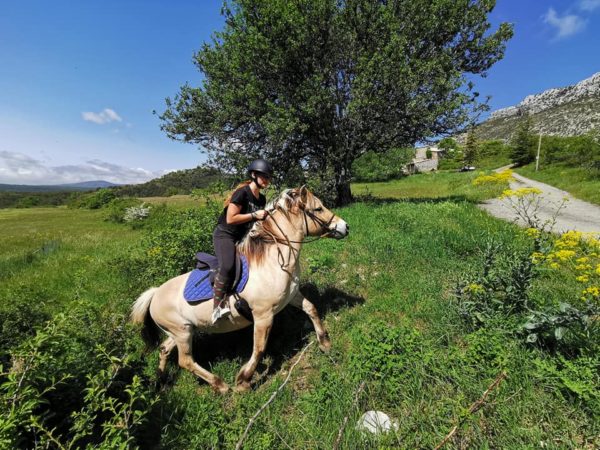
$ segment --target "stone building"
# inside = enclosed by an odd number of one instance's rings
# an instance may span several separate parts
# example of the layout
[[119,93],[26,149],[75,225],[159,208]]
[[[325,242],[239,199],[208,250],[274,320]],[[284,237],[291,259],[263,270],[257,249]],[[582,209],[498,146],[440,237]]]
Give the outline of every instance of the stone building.
[[434,146],[425,146],[415,148],[415,156],[412,161],[406,165],[406,172],[410,174],[421,172],[433,171],[438,169],[439,161],[443,156],[445,150]]

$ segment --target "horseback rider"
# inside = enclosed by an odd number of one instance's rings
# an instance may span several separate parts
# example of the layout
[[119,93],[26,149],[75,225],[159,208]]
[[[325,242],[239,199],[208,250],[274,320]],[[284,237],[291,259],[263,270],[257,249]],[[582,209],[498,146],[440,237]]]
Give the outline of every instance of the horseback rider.
[[212,319],[213,324],[220,318],[230,314],[230,309],[224,301],[235,275],[236,245],[245,235],[256,220],[264,220],[268,214],[264,209],[266,205],[266,197],[259,191],[269,186],[273,173],[272,165],[264,159],[256,159],[247,167],[248,180],[239,184],[224,202],[224,208],[213,234],[214,249],[219,263],[219,270],[215,278],[213,287],[214,293],[214,301]]

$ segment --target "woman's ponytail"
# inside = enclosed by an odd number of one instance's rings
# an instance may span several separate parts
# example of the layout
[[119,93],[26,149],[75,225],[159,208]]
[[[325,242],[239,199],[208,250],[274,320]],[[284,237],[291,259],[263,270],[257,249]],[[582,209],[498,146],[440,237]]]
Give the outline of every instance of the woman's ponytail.
[[231,201],[231,199],[234,193],[241,188],[242,188],[249,185],[252,181],[251,180],[247,180],[243,182],[242,182],[236,186],[236,188],[232,190],[224,202],[224,208],[227,208]]

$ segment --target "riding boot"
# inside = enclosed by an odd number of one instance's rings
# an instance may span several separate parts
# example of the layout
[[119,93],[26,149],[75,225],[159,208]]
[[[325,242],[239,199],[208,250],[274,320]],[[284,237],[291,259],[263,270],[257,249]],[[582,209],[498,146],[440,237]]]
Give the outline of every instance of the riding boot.
[[212,317],[212,323],[214,324],[218,320],[223,317],[225,317],[231,313],[230,309],[227,304],[226,301],[228,286],[228,280],[224,279],[220,274],[217,274],[214,281],[213,288],[214,295],[213,299],[214,303],[214,307]]

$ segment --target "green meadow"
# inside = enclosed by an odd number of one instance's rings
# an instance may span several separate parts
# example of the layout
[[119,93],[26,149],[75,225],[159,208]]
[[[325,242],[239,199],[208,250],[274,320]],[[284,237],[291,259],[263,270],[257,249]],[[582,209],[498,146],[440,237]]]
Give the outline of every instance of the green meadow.
[[[171,358],[166,386],[156,384],[157,351],[145,352],[137,329],[127,323],[130,306],[148,285],[137,269],[148,229],[104,221],[104,211],[56,208],[0,209],[0,309],[2,353],[0,440],[1,448],[235,448],[252,418],[289,376],[289,381],[255,420],[241,446],[248,449],[403,448],[435,448],[457,424],[459,428],[444,448],[597,448],[600,444],[598,353],[572,352],[527,343],[516,331],[519,316],[496,316],[478,327],[466,321],[457,298],[457,287],[475,278],[486,266],[486,248],[501,248],[510,255],[531,251],[532,242],[519,228],[491,217],[476,207],[477,202],[500,193],[501,187],[481,189],[470,184],[476,173],[442,173],[418,175],[385,183],[357,184],[352,187],[360,201],[336,211],[352,228],[347,240],[322,240],[303,246],[303,292],[317,307],[333,342],[331,353],[321,354],[307,316],[289,307],[277,316],[265,356],[249,393],[219,395],[176,365],[176,358]],[[250,329],[219,337],[199,336],[194,343],[196,360],[230,382],[250,354],[252,333]],[[531,296],[551,303],[577,297],[577,283],[565,274],[542,273],[532,281]],[[356,422],[366,410],[382,410],[398,424],[391,432],[377,436],[357,431]],[[488,394],[476,412],[467,412],[502,372],[507,377]],[[189,200],[177,198],[178,210]],[[55,414],[58,404],[69,414]]]
[[514,170],[518,173],[529,178],[563,189],[575,197],[595,204],[600,205],[600,172],[597,170],[586,169],[581,167],[574,167],[561,164],[543,165],[537,172],[535,169],[535,164],[530,164]]

